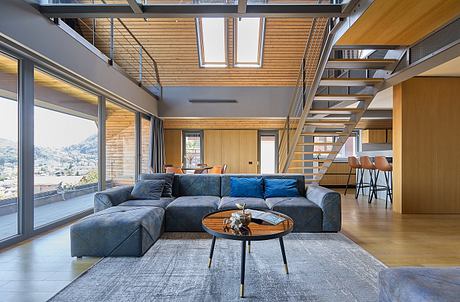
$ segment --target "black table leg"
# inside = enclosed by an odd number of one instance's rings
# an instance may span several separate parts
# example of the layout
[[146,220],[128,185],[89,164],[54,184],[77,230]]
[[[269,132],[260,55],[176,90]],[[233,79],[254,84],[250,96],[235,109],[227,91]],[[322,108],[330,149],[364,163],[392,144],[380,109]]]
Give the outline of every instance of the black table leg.
[[283,239],[282,237],[279,238],[281,250],[284,264],[285,268],[286,274],[289,274],[287,262],[285,251]]
[[244,296],[244,285],[245,271],[245,267],[246,249],[246,241],[242,241],[241,261],[241,272],[240,297],[243,298]]
[[217,237],[213,236],[212,241],[210,253],[208,264],[208,268],[212,267],[211,266],[213,254],[216,240],[216,238]]

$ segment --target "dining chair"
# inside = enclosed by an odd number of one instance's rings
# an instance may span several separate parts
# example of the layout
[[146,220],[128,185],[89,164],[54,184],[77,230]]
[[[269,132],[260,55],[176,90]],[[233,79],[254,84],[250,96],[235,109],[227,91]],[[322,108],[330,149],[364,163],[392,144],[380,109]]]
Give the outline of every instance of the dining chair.
[[224,174],[222,173],[223,169],[223,166],[221,165],[215,165],[210,169],[208,170],[208,174]]
[[165,167],[166,173],[183,174],[184,174],[183,170],[182,169],[177,167],[172,167],[172,166],[170,167]]

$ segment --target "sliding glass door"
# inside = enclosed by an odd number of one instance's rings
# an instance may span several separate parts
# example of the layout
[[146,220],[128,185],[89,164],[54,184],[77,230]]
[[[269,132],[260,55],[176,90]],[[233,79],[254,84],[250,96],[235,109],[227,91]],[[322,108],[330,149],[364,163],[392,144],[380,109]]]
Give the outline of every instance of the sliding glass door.
[[34,224],[36,228],[89,209],[93,208],[93,197],[98,187],[98,125],[98,97],[82,89],[35,68],[34,76],[35,80],[34,141]]
[[18,135],[19,131],[18,126],[18,103],[17,99],[18,77],[18,61],[10,57],[0,53],[0,241],[7,238],[18,234],[18,172],[19,152]]

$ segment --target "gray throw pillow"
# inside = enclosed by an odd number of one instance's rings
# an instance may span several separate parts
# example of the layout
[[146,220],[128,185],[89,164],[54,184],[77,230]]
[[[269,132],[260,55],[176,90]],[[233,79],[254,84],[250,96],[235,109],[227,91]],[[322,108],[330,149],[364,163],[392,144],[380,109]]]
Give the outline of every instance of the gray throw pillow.
[[165,183],[161,197],[173,197],[172,194],[172,189],[174,178],[174,173],[154,173],[152,174],[141,174],[140,176],[140,180],[163,180],[166,182]]
[[164,180],[139,180],[135,185],[131,193],[131,198],[134,199],[142,199],[159,200],[161,196],[165,182]]

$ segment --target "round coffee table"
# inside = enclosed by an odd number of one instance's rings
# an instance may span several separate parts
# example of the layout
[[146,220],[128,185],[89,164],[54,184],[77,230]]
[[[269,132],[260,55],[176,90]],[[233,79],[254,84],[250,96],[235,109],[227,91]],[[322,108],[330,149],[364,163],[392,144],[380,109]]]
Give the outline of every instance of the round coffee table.
[[238,234],[229,229],[224,229],[224,220],[230,217],[232,213],[236,212],[241,210],[224,210],[220,211],[214,212],[203,217],[202,224],[204,230],[213,236],[212,240],[208,266],[210,269],[216,240],[216,238],[219,238],[242,241],[241,256],[241,273],[240,296],[244,297],[245,260],[246,256],[246,243],[248,243],[248,251],[250,254],[250,245],[251,241],[258,241],[278,238],[280,243],[281,251],[286,273],[288,275],[288,269],[286,256],[284,247],[283,236],[290,233],[293,230],[294,222],[289,216],[273,211],[263,210],[285,218],[284,221],[276,225],[272,225],[268,223],[251,221],[248,227],[250,231],[248,234]]

